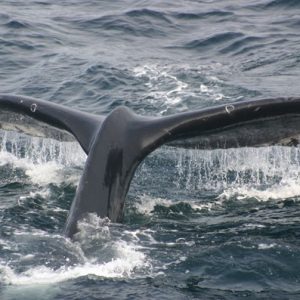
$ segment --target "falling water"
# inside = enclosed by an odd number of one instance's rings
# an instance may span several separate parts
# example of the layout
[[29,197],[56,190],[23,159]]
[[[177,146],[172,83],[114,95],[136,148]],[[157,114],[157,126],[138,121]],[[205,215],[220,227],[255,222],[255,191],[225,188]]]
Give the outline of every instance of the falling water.
[[17,159],[24,159],[37,165],[40,164],[44,164],[51,161],[61,165],[67,166],[82,165],[87,157],[77,142],[64,142],[48,138],[34,137],[9,131],[0,130],[0,143],[1,153],[11,154],[13,156]]
[[300,172],[300,148],[273,146],[274,147],[256,148],[246,148],[218,150],[193,150],[181,151],[171,150],[174,157],[177,162],[175,166],[175,171],[178,175],[176,184],[181,187],[188,189],[203,189],[201,190],[221,189],[236,186],[266,187],[278,183],[284,179],[295,179],[299,178]]
[[[133,185],[143,193],[147,186],[148,192],[156,197],[166,196],[166,193],[170,195],[172,200],[184,197],[188,200],[202,198],[202,194],[211,193],[217,197],[219,195],[229,197],[236,194],[266,200],[270,198],[274,198],[279,199],[285,197],[295,196],[300,194],[299,182],[300,174],[300,148],[296,147],[276,146],[254,148],[250,147],[208,150],[190,149],[182,149],[170,147],[162,147],[151,154],[141,165],[133,181]],[[143,182],[138,179],[143,177]],[[158,185],[161,189],[156,189]]]

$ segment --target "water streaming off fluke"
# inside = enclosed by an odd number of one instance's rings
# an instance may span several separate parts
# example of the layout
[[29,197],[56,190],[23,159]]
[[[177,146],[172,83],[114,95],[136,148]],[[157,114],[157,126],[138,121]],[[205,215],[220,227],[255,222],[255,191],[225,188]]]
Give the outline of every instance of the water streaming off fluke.
[[171,147],[163,147],[157,150],[148,157],[141,165],[133,182],[134,185],[137,182],[144,187],[149,186],[152,193],[156,196],[165,196],[165,193],[160,194],[155,187],[159,186],[161,191],[168,191],[175,200],[185,195],[186,200],[197,200],[201,199],[203,194],[211,193],[216,196],[226,197],[229,195],[238,195],[252,198],[252,197],[263,200],[270,199],[296,196],[300,195],[300,147],[275,146],[267,147],[248,147],[210,150],[192,149],[183,149]]

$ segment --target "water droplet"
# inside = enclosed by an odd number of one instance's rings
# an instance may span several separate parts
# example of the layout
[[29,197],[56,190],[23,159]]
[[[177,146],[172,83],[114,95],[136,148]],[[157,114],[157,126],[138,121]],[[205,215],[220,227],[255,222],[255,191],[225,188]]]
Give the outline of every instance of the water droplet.
[[33,103],[34,104],[31,104],[30,110],[32,111],[30,112],[35,112],[37,108],[37,104]]

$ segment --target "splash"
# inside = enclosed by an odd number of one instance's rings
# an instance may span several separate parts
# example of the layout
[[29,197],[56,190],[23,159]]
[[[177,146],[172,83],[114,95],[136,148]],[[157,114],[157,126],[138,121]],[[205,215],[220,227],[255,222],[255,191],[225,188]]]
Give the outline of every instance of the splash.
[[13,132],[3,131],[0,130],[0,145],[1,149],[0,154],[0,166],[4,166],[8,165],[15,169],[20,169],[24,170],[26,176],[30,179],[32,183],[39,185],[45,185],[51,183],[59,183],[65,180],[63,170],[67,167],[71,167],[76,168],[81,167],[84,163],[86,156],[80,146],[75,142],[61,142],[53,139],[33,137]]
[[63,266],[58,269],[54,269],[44,266],[35,267],[19,274],[14,271],[13,269],[8,266],[4,266],[0,267],[2,281],[6,284],[25,285],[51,284],[69,280],[85,276],[91,276],[111,278],[129,278],[133,275],[136,268],[141,268],[145,266],[145,254],[138,252],[132,247],[124,242],[119,242],[115,244],[116,248],[117,256],[110,261],[102,264],[100,263],[88,262],[84,264],[71,267]]
[[245,187],[250,188],[259,188],[263,189],[276,185],[281,184],[281,188],[291,182],[297,183],[300,173],[300,148],[292,147],[271,146],[273,147],[249,148],[243,148],[220,150],[197,150],[177,151],[171,150],[177,162],[175,169],[178,175],[178,180],[176,184],[187,189],[193,188],[201,190],[223,190],[229,188]]
[[83,151],[80,147],[77,142],[60,142],[62,141],[46,138],[32,137],[24,134],[20,134],[15,132],[5,131],[0,130],[0,142],[1,152],[10,153],[17,158],[21,159],[23,158],[36,164],[40,164],[52,161],[56,162],[56,163],[68,166],[69,165],[76,165],[81,164],[85,161],[86,157]]
[[161,198],[153,197],[145,194],[141,196],[137,200],[135,204],[135,207],[139,213],[146,215],[150,215],[155,209],[155,207],[159,205],[160,206],[169,207],[180,204],[185,204],[189,206],[192,210],[196,211],[207,210],[211,210],[214,205],[216,205],[216,201],[213,205],[213,203],[201,203],[196,201],[182,200],[174,200]]
[[138,201],[135,203],[135,207],[138,211],[139,212],[143,214],[150,214],[154,209],[156,205],[162,205],[167,207],[172,205],[174,202],[170,200],[161,198],[158,198],[152,197],[148,195],[144,195],[140,196]]
[[[51,267],[48,262],[46,265],[35,265],[24,271],[18,272],[16,267],[11,266],[4,262],[0,263],[0,282],[12,285],[28,285],[33,286],[41,284],[52,284],[74,279],[85,276],[91,277],[120,278],[127,278],[138,277],[142,275],[145,269],[148,275],[151,271],[151,262],[148,260],[147,255],[140,251],[139,247],[135,241],[128,241],[128,238],[132,239],[132,235],[129,231],[124,238],[124,233],[116,232],[110,226],[109,219],[102,219],[93,214],[80,221],[79,228],[79,233],[75,238],[75,242],[59,237],[39,233],[37,237],[43,238],[47,244],[54,240],[57,243],[52,245],[52,251],[56,246],[60,249],[62,244],[70,256],[74,253],[80,259],[80,263],[71,264],[72,259],[61,255],[61,267]],[[27,259],[34,261],[34,254],[29,254],[27,257],[21,256],[19,260],[23,262]],[[90,235],[91,231],[97,231],[101,234],[94,234]],[[16,234],[24,237],[25,232]],[[57,257],[56,263],[59,257],[55,251]]]
[[243,200],[247,198],[254,198],[259,201],[280,200],[285,199],[298,198],[300,194],[299,180],[294,179],[290,179],[286,181],[282,181],[279,185],[275,185],[271,187],[264,190],[261,190],[257,188],[245,187],[233,187],[226,189],[220,194],[218,198],[222,200],[226,200],[234,198],[238,200]]
[[[156,205],[170,206],[179,202],[186,202],[196,206],[200,209],[211,209],[211,200],[218,205],[224,200],[233,199],[242,200],[246,198],[255,198],[260,201],[266,201],[271,199],[280,200],[293,197],[298,197],[300,193],[300,147],[271,146],[256,148],[238,148],[207,150],[174,148],[170,147],[162,147],[151,154],[142,164],[133,183],[141,178],[138,186],[147,187],[146,194],[152,196],[142,196],[140,200],[141,204],[137,204],[137,210],[148,215]],[[160,186],[159,191],[153,187]],[[205,194],[207,199],[202,199]]]

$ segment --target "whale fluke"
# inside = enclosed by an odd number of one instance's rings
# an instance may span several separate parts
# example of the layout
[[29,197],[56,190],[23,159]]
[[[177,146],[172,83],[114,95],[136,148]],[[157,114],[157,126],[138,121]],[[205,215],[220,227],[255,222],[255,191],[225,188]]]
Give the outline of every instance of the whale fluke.
[[166,144],[173,147],[208,149],[273,145],[298,146],[300,139],[300,98],[285,98],[265,99],[239,102],[188,112],[162,117],[149,117],[139,116],[126,107],[118,107],[105,117],[82,112],[49,102],[21,96],[5,95],[0,95],[0,106],[1,112],[9,111],[22,116],[8,120],[0,112],[0,124],[14,122],[9,130],[21,130],[26,127],[29,131],[31,123],[25,124],[22,117],[27,115],[30,119],[43,122],[72,134],[78,141],[88,156],[69,214],[65,228],[65,234],[70,237],[77,231],[77,221],[89,213],[96,213],[101,217],[108,217],[114,222],[122,221],[124,202],[132,179],[137,167],[146,156],[160,146]]
[[[20,96],[0,94],[0,123],[5,130],[7,128],[2,124],[10,122],[11,130],[24,131],[30,135],[30,127],[34,127],[33,120],[36,120],[42,122],[59,129],[64,130],[74,136],[80,144],[87,155],[91,146],[91,143],[96,133],[104,119],[104,117],[86,113],[57,104],[24,96]],[[22,116],[11,115],[7,115],[7,112],[14,112]],[[24,120],[23,116],[29,117]],[[36,135],[36,132],[32,134]],[[46,132],[41,132],[42,134]]]

